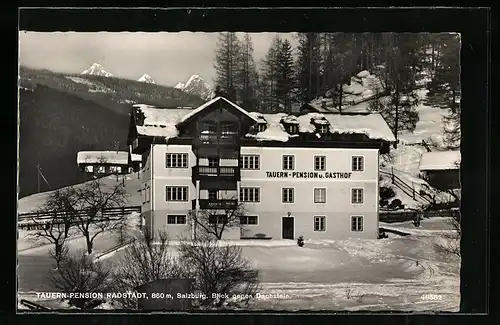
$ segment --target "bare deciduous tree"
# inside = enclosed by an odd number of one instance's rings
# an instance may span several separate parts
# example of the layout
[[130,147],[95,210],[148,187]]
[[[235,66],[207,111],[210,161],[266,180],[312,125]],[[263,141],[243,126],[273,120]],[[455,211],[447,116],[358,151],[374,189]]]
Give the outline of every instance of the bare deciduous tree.
[[244,207],[243,203],[239,202],[235,207],[231,207],[220,209],[210,209],[190,210],[189,216],[191,219],[191,224],[196,230],[200,229],[202,233],[212,235],[218,240],[222,239],[224,231],[232,228],[241,227],[240,218],[246,215],[246,211]]
[[125,186],[122,182],[117,182],[113,184],[107,184],[101,179],[94,179],[75,189],[75,194],[77,205],[80,210],[85,210],[86,213],[77,215],[77,220],[76,225],[82,235],[86,238],[87,250],[88,254],[92,253],[93,243],[96,237],[100,234],[106,231],[111,231],[117,229],[124,222],[125,216],[114,215],[112,217],[101,214],[103,210],[111,208],[121,207],[125,206],[128,202],[129,193],[126,191]]
[[[31,232],[29,236],[36,238],[43,238],[55,246],[48,252],[56,263],[57,269],[61,262],[67,254],[66,240],[69,235],[69,231],[76,217],[76,212],[73,206],[75,202],[73,186],[68,188],[59,189],[49,193],[46,200],[36,211],[43,217],[33,217],[29,220],[36,225],[36,231]],[[50,215],[46,218],[44,215]]]
[[[181,241],[179,248],[179,258],[184,267],[185,274],[184,277],[194,279],[193,289],[206,295],[206,299],[198,301],[201,308],[219,308],[225,305],[234,305],[247,304],[250,300],[257,292],[259,284],[258,270],[252,267],[251,262],[243,257],[241,247],[229,245],[222,245],[212,237],[207,235],[199,237],[192,241]],[[235,294],[242,298],[238,301],[229,299]],[[212,293],[216,293],[220,294],[218,298],[212,297]]]
[[[55,287],[70,296],[69,304],[82,309],[91,309],[96,307],[105,301],[92,297],[92,293],[106,293],[112,291],[112,281],[110,275],[110,269],[99,262],[96,262],[83,251],[75,253],[71,254],[65,259],[61,263],[59,268],[49,273],[49,279]],[[74,295],[79,293],[79,297]]]
[[[182,275],[181,266],[178,260],[171,255],[167,234],[163,231],[159,231],[154,242],[149,234],[146,233],[125,249],[124,256],[119,260],[114,268],[115,286],[115,292],[133,292],[137,287],[149,282],[160,279],[178,278]],[[137,298],[129,297],[114,300],[112,304],[125,308],[137,309]]]

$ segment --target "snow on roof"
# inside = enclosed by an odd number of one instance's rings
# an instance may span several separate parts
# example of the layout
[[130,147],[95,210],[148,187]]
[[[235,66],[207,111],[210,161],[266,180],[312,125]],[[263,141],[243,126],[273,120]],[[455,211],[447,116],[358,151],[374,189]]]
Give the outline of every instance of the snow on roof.
[[277,113],[275,114],[262,114],[262,116],[267,122],[267,127],[265,131],[257,133],[256,135],[250,134],[245,135],[248,137],[252,137],[259,141],[272,141],[287,142],[291,136],[286,132],[285,133],[284,127],[281,122],[282,118],[288,115],[284,113]]
[[193,116],[197,114],[207,107],[220,100],[224,100],[242,113],[257,122],[256,118],[249,114],[248,112],[232,102],[223,97],[217,97],[213,99],[193,110],[189,113],[184,116],[179,122],[179,123],[183,123],[184,122]]
[[134,162],[142,161],[142,156],[139,154],[131,154],[131,160]]
[[292,115],[289,115],[282,117],[282,122],[288,124],[299,124],[299,122],[296,116]]
[[372,114],[360,115],[327,114],[325,114],[325,118],[330,122],[330,132],[335,133],[349,133],[364,134],[371,139],[383,140],[391,142],[395,142],[396,140],[393,133],[384,119],[379,113],[370,113]]
[[187,108],[157,108],[153,106],[140,104],[137,104],[133,106],[138,109],[143,113],[145,118],[142,126],[140,125],[136,125],[137,131],[140,135],[161,137],[170,138],[175,137],[179,134],[176,126],[183,117],[194,110]]
[[317,113],[310,113],[295,117],[284,113],[268,114],[258,114],[267,121],[267,127],[264,132],[260,132],[255,135],[247,134],[247,137],[253,137],[260,141],[277,141],[286,142],[291,137],[295,137],[298,135],[291,135],[286,132],[281,122],[290,123],[289,121],[295,121],[299,126],[299,133],[312,133],[316,131],[316,126],[310,122],[318,124],[329,125],[330,133],[347,133],[364,134],[371,139],[383,140],[393,142],[396,140],[389,127],[381,115],[377,113],[361,115],[325,114]]
[[435,152],[427,152],[422,154],[420,161],[419,168],[421,171],[426,170],[452,170],[460,168],[461,155],[460,151],[437,151]]
[[249,112],[248,114],[254,118],[255,120],[256,118],[257,123],[266,123],[266,121],[263,114],[259,112]]
[[113,164],[128,165],[128,152],[124,151],[80,151],[77,155],[77,164],[88,163],[102,163]]

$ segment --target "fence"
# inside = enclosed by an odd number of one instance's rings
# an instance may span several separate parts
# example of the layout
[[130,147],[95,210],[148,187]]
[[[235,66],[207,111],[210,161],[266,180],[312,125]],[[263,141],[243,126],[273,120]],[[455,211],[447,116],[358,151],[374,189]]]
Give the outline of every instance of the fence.
[[379,221],[388,223],[397,222],[414,221],[419,214],[422,218],[445,217],[450,217],[457,218],[460,212],[458,208],[452,208],[454,209],[442,210],[428,211],[412,210],[390,211],[379,211]]
[[389,173],[381,170],[380,173],[391,177],[391,182],[397,187],[404,193],[409,196],[413,198],[413,200],[417,200],[424,204],[434,204],[434,200],[433,199],[426,196],[422,195],[417,191],[416,191],[414,187],[409,185],[404,181],[402,179],[395,175],[393,171]]
[[[89,215],[89,209],[84,209],[71,212],[63,211],[42,212],[18,213],[18,224],[19,228],[29,230],[38,230],[51,225],[49,224],[63,224],[69,220],[74,224],[76,218],[76,222],[84,221]],[[95,220],[96,222],[103,221],[115,220],[119,219],[118,216],[123,216],[135,212],[141,213],[141,206],[128,206],[126,207],[114,207],[102,209]],[[116,216],[118,218],[112,218]],[[55,223],[54,221],[60,221]]]

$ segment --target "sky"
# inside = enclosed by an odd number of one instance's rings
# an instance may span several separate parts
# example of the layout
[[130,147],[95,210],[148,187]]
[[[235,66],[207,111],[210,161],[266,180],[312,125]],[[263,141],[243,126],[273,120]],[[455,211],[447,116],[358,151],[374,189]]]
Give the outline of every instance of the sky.
[[[140,32],[122,32],[118,33],[102,32],[87,33],[75,32],[52,32],[46,33],[21,31],[19,36],[20,56],[20,64],[35,68],[46,69],[59,72],[72,73],[80,73],[91,66],[94,62],[102,65],[105,70],[117,77],[135,80],[139,79],[144,73],[150,75],[159,85],[174,86],[179,82],[186,82],[188,78],[194,74],[198,74],[208,83],[212,85],[215,77],[215,71],[213,65],[217,33],[169,32],[148,33]],[[279,33],[251,33],[254,47],[254,57],[257,64],[265,55],[273,38]],[[280,34],[280,37],[290,40],[294,48],[297,42],[292,33]]]

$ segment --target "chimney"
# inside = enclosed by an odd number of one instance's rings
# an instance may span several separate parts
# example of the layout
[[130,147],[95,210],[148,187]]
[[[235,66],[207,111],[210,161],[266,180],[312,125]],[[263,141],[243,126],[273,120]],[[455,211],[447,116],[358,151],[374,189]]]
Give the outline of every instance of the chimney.
[[217,84],[215,91],[215,97],[217,97],[222,96],[221,87],[218,85]]

